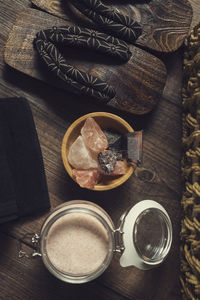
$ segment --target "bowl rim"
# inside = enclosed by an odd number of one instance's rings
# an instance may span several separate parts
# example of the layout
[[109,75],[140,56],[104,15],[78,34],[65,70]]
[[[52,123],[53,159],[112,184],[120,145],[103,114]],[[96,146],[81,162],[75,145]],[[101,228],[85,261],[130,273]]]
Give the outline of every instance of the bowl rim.
[[[72,174],[72,168],[68,161],[66,151],[66,144],[69,137],[72,132],[77,125],[88,118],[89,117],[109,117],[118,121],[129,131],[127,132],[134,132],[134,129],[130,126],[131,125],[119,116],[111,113],[105,112],[93,112],[84,115],[75,120],[68,128],[64,136],[62,141],[61,152],[62,159],[65,169],[70,177],[75,181]],[[88,190],[100,191],[104,191],[113,189],[119,186],[128,180],[133,173],[134,169],[133,165],[129,165],[127,172],[123,175],[119,177],[122,180],[118,182],[113,182],[110,184],[102,186],[97,184],[92,188],[94,189],[90,189]]]

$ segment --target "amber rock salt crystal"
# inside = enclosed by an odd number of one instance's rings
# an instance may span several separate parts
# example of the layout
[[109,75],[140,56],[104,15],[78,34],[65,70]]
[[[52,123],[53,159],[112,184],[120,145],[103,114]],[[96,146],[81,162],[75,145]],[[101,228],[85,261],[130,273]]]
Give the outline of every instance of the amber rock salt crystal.
[[82,170],[74,169],[73,168],[72,173],[75,178],[77,183],[82,187],[84,187],[90,189],[94,187],[94,185],[98,183],[101,178],[101,175],[98,169],[94,169]]
[[89,149],[93,152],[97,154],[101,153],[100,152],[105,150],[108,146],[108,142],[106,137],[100,127],[92,117],[88,117],[90,118],[87,118],[81,130],[81,134],[83,138],[84,142]]
[[69,150],[68,159],[69,162],[74,168],[79,169],[83,169],[98,168],[98,163],[97,158],[93,155],[92,154],[88,148],[86,147],[82,136],[78,136],[78,137],[71,146]]

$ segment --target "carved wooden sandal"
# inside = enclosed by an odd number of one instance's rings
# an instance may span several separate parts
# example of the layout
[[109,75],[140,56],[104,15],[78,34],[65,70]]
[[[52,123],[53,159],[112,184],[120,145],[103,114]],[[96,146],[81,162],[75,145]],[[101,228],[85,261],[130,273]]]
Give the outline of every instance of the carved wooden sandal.
[[54,27],[51,29],[43,30],[38,32],[34,41],[37,49],[41,57],[49,69],[65,82],[69,90],[79,94],[85,94],[106,102],[113,98],[116,94],[115,89],[105,82],[100,79],[78,69],[69,64],[59,51],[56,45],[60,44],[64,44],[65,46],[69,46],[81,48],[88,48],[109,56],[116,58],[120,61],[127,61],[131,58],[131,53],[126,43],[106,34],[89,29],[76,26]]
[[141,25],[137,22],[135,17],[131,17],[121,14],[118,10],[108,7],[110,6],[105,5],[99,0],[81,0],[83,1],[75,0],[71,0],[71,3],[82,13],[89,18],[96,24],[98,24],[101,30],[118,37],[130,43],[134,44],[136,40],[140,35],[142,31]]
[[35,5],[50,13],[65,19],[70,20],[78,24],[82,22],[87,23],[87,26],[94,26],[97,30],[104,31],[110,34],[117,34],[118,37],[139,46],[159,52],[163,52],[168,53],[176,50],[181,46],[189,32],[193,14],[191,5],[188,0],[153,0],[140,3],[137,1],[129,1],[129,3],[123,4],[117,4],[117,1],[108,2],[111,5],[103,4],[109,1],[102,2],[99,0],[68,0],[63,1],[57,0],[31,0]]
[[[112,37],[87,29],[81,30],[77,27],[68,27],[74,25],[70,22],[56,17],[38,10],[28,8],[20,13],[10,33],[5,49],[4,57],[7,64],[16,69],[26,74],[60,88],[86,94],[88,96],[81,96],[82,100],[90,99],[94,102],[97,97],[98,104],[101,100],[108,105],[135,114],[144,114],[150,112],[161,98],[165,84],[166,78],[166,70],[165,66],[161,60],[145,51],[132,45],[127,46],[125,42],[120,41],[116,38]],[[80,33],[81,47],[88,47],[88,44],[93,45],[100,45],[100,47],[96,47],[95,52],[86,59],[83,54],[83,50],[78,50],[78,58],[73,56],[74,48],[70,49],[69,45],[72,41],[78,44],[77,29]],[[54,42],[62,40],[63,38],[67,44],[67,59],[65,54],[60,55],[55,49]],[[46,62],[53,71],[60,76],[53,76],[44,63],[42,64],[37,51],[33,44],[36,35],[40,30],[44,30],[37,36],[36,43],[43,58],[46,57]],[[68,30],[73,30],[70,34],[62,33],[62,26],[67,26]],[[108,59],[104,54],[98,54],[97,51],[108,52],[112,56]],[[118,48],[115,54],[112,52],[114,48]],[[59,34],[56,33],[56,28],[60,28]],[[54,29],[47,31],[43,29],[54,28]],[[116,57],[121,60],[117,62],[116,63]],[[94,34],[99,36],[94,38]],[[121,59],[129,61],[125,62]],[[130,51],[132,55],[130,58]],[[57,56],[56,60],[53,59]]]

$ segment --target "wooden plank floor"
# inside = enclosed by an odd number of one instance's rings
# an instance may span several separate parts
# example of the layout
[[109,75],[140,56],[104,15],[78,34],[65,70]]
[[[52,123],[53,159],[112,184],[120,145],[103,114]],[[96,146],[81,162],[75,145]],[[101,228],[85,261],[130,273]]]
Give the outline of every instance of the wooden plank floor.
[[[141,271],[131,267],[122,269],[119,265],[119,255],[115,256],[110,266],[101,277],[90,283],[79,286],[70,285],[62,282],[53,277],[45,268],[41,259],[18,259],[17,254],[17,238],[28,232],[39,232],[46,214],[23,218],[0,226],[0,300],[9,300],[78,299],[121,300],[125,299],[146,300],[181,300],[179,282],[179,236],[181,185],[180,178],[181,134],[181,50],[164,58],[168,68],[168,77],[163,96],[155,110],[147,116],[137,117],[107,108],[103,110],[116,113],[125,119],[136,129],[144,129],[144,148],[143,167],[155,173],[155,179],[149,183],[142,174],[134,175],[124,184],[117,189],[105,192],[93,192],[79,188],[67,175],[62,164],[60,152],[63,135],[70,124],[78,117],[89,112],[101,110],[99,106],[83,103],[80,98],[54,88],[27,76],[5,65],[3,58],[3,50],[9,32],[18,12],[25,7],[32,7],[29,0],[0,0],[0,97],[25,96],[29,101],[33,114],[42,150],[51,204],[51,209],[66,201],[76,199],[85,199],[97,203],[109,213],[116,225],[121,214],[132,205],[143,199],[154,199],[163,205],[169,213],[173,226],[173,242],[171,251],[166,261],[158,268],[148,271]],[[194,0],[194,4],[198,7],[198,3]]]

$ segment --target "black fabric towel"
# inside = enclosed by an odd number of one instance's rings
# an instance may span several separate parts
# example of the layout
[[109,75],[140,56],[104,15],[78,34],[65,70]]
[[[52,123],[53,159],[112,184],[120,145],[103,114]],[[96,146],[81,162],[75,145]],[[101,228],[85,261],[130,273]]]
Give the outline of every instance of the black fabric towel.
[[29,215],[33,213],[40,212],[41,210],[49,208],[50,204],[44,168],[42,156],[37,134],[31,110],[27,100],[24,98],[6,98],[4,99],[0,99],[0,223],[6,222],[17,218],[21,216]]

